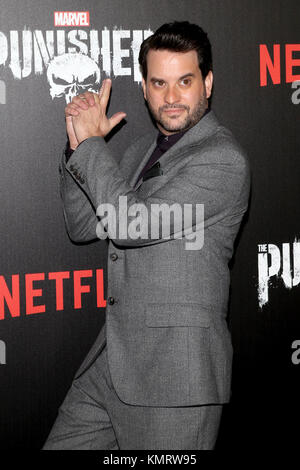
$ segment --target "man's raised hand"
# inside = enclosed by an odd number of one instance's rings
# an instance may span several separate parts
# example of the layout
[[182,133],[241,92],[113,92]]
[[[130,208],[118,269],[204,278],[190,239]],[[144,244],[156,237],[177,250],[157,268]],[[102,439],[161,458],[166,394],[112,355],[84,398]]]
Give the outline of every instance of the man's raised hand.
[[73,98],[71,103],[69,103],[65,109],[66,123],[71,148],[75,148],[84,140],[90,137],[96,136],[105,137],[127,114],[123,112],[119,112],[115,114],[110,118],[107,118],[106,111],[111,89],[111,80],[106,78],[103,82],[98,94],[87,92],[81,94]]

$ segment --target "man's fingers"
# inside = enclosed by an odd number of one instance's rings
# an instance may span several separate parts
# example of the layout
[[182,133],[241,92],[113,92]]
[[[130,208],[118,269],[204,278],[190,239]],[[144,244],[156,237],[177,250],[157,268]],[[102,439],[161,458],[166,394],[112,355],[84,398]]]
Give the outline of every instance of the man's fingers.
[[65,109],[65,115],[68,116],[77,116],[80,112],[80,108],[77,106],[71,103],[69,103]]
[[72,99],[72,103],[76,105],[80,108],[84,110],[88,109],[90,107],[88,106],[93,106],[95,103],[94,94],[90,92],[85,92],[76,96]]
[[94,97],[95,103],[98,105],[100,105],[100,99],[98,94],[95,94]]
[[111,80],[109,79],[105,79],[103,82],[99,92],[100,103],[103,107],[105,111],[109,100],[111,89]]
[[115,114],[109,119],[111,125],[111,129],[115,127],[117,124],[121,122],[121,120],[125,118],[126,117],[126,113],[122,112],[119,112]]
[[72,104],[74,104],[78,106],[80,108],[84,110],[88,109],[89,106],[84,98],[85,97],[79,97],[82,95],[77,95],[79,96],[75,96],[72,100]]
[[82,95],[78,95],[82,97],[82,99],[85,99],[90,106],[93,106],[95,103],[94,95],[95,95],[94,93],[88,91],[84,92]]
[[98,92],[98,95],[100,99],[102,95],[105,82],[105,80],[103,80],[100,88]]

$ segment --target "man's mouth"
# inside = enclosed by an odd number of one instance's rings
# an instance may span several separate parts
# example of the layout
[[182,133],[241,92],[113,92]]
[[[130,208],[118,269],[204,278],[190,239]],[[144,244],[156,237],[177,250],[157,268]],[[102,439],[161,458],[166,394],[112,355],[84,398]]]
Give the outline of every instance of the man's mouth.
[[174,115],[182,113],[182,112],[186,110],[183,108],[168,108],[163,111],[167,113],[167,114]]

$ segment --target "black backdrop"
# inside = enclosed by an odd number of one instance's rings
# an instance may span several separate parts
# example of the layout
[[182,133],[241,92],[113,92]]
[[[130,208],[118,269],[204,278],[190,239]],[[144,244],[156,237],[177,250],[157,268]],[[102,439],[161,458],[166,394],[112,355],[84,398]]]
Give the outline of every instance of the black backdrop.
[[[113,88],[109,112],[127,111],[127,122],[108,143],[118,159],[135,134],[143,133],[152,126],[143,101],[136,65],[137,42],[166,21],[187,20],[200,24],[208,33],[213,46],[214,74],[213,108],[221,122],[230,128],[248,153],[252,170],[252,192],[251,203],[231,266],[232,274],[229,319],[235,353],[231,403],[224,412],[218,443],[218,449],[247,448],[251,450],[271,444],[291,445],[297,438],[300,356],[297,351],[300,347],[299,291],[300,269],[299,150],[300,146],[297,84],[286,83],[286,70],[292,62],[285,54],[286,44],[293,44],[293,80],[300,79],[299,25],[300,9],[298,0],[203,0],[199,1],[155,0],[97,0],[73,1],[0,0],[0,114],[1,124],[0,145],[1,241],[0,264],[0,448],[40,449],[46,437],[75,372],[96,336],[104,318],[104,309],[97,307],[96,270],[103,270],[106,293],[106,245],[104,241],[82,245],[73,244],[66,235],[58,187],[58,162],[66,139],[64,125],[65,95],[50,97],[51,79],[47,78],[47,71],[57,55],[69,52],[87,54],[91,59],[89,66],[97,66],[102,78],[108,73],[110,56]],[[54,27],[54,11],[90,11],[90,26]],[[267,57],[274,62],[273,44],[279,45],[280,66],[275,69],[280,83],[274,84],[269,71],[266,86],[260,86]],[[81,275],[83,284],[90,285],[90,292],[82,295],[82,308],[74,308],[74,283]],[[63,305],[56,305],[56,284],[48,273],[65,273]],[[73,38],[82,41],[80,45],[71,44]],[[62,80],[67,80],[60,65]],[[260,45],[266,45],[260,57]],[[101,281],[97,289],[101,295]]]

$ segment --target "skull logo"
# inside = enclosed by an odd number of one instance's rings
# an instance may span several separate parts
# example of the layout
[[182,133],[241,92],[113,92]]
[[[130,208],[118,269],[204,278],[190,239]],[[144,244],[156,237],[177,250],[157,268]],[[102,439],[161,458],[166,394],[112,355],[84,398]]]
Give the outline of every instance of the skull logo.
[[50,61],[47,71],[47,77],[50,87],[50,94],[52,98],[65,96],[66,102],[69,103],[73,97],[82,92],[87,91],[91,91],[98,92],[100,81],[100,71],[95,61],[86,55],[78,53],[67,53],[58,56]]

